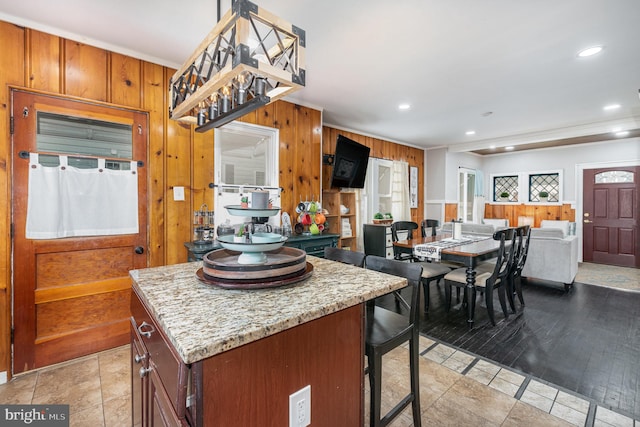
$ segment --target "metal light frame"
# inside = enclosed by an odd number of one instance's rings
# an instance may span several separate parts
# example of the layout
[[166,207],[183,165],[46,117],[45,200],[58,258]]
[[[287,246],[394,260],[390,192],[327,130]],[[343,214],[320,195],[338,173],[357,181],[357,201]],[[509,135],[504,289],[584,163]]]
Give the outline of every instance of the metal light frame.
[[170,104],[169,108],[170,118],[178,121],[197,124],[196,131],[203,132],[214,127],[219,127],[245,114],[295,91],[305,86],[305,31],[279,18],[248,0],[235,0],[230,9],[219,21],[186,62],[170,79]]

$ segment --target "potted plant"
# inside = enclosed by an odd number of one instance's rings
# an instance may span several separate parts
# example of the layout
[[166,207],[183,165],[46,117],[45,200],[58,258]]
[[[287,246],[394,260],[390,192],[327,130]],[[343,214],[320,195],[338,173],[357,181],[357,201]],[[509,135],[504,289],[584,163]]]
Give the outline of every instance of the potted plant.
[[509,193],[507,192],[501,192],[499,196],[499,200],[505,202],[509,201]]
[[241,208],[248,208],[248,198],[247,196],[243,196],[242,198],[241,196]]
[[374,216],[373,220],[374,224],[390,224],[393,222],[393,218],[391,214],[389,213],[382,214],[381,212],[377,212]]
[[548,200],[548,192],[544,191],[540,191],[542,192],[539,192],[539,198],[540,202],[547,202]]
[[235,243],[240,243],[244,242],[246,238],[244,234],[244,226],[241,226],[235,234],[233,239]]

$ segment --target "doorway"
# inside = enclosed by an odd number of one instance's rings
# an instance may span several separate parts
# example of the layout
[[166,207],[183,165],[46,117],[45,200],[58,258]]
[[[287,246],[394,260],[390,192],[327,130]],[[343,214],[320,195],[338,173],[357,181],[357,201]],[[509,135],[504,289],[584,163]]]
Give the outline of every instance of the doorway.
[[640,268],[640,238],[638,234],[640,210],[639,188],[638,183],[640,176],[640,166],[614,167],[587,169],[583,169],[583,216],[582,220],[583,238],[583,261],[611,265]]
[[[14,329],[13,352],[13,373],[19,373],[129,343],[130,283],[129,270],[147,267],[147,174],[144,166],[147,162],[147,114],[141,112],[20,90],[12,90],[12,119],[14,126],[12,137],[12,163],[13,289],[12,325]],[[126,211],[137,226],[102,233],[102,220],[93,221],[94,231],[74,230],[69,237],[51,237],[47,228],[32,227],[33,207],[39,199],[33,197],[37,188],[34,169],[41,169],[47,173],[63,170],[87,174],[83,180],[98,174],[125,176],[132,183],[134,208],[119,205],[121,199],[112,196],[119,191],[105,191],[100,187],[83,193],[83,199],[71,198],[82,211],[82,205],[113,205],[111,218],[118,222]],[[64,202],[57,209],[46,209],[37,224],[47,223],[56,211],[69,211]],[[39,191],[43,198],[55,203],[56,197],[45,191]],[[68,231],[65,221],[58,231],[63,234]]]

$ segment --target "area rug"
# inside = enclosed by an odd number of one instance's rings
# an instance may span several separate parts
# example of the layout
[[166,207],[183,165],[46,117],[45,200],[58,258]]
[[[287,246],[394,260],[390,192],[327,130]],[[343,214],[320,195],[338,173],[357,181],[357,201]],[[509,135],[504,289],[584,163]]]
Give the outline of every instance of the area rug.
[[640,291],[640,269],[630,268],[583,262],[579,264],[578,272],[574,282],[600,286],[610,287],[632,291]]

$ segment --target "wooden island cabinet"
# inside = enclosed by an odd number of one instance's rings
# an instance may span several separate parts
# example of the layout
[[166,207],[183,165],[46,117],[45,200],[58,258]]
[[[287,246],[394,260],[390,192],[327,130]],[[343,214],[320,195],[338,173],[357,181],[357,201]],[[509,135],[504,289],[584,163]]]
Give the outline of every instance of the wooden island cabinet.
[[133,424],[143,426],[289,426],[289,396],[307,385],[311,386],[311,420],[313,426],[359,426],[363,425],[364,302],[405,286],[405,279],[310,256],[306,259],[314,266],[311,277],[301,282],[277,288],[249,290],[228,290],[200,282],[196,277],[199,262],[131,271],[133,281],[131,338],[133,395]]

